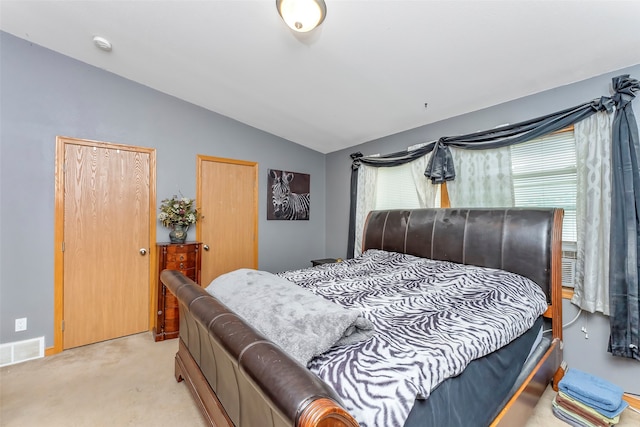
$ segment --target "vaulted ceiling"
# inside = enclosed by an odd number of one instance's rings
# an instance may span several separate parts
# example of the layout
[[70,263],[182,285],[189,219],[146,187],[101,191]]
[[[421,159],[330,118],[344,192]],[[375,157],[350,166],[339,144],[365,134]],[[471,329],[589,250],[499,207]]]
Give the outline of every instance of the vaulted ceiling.
[[[323,25],[308,34],[296,34],[287,27],[277,13],[274,0],[118,1],[0,0],[0,29],[16,36],[323,153],[336,150],[640,63],[640,1],[483,1],[326,0],[328,13]],[[95,48],[92,39],[97,35],[108,39],[114,48],[108,53]]]

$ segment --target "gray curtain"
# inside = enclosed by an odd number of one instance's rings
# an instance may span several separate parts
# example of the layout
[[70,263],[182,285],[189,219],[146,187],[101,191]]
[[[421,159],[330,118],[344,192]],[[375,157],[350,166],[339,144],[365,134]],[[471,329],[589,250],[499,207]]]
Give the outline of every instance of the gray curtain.
[[613,124],[612,139],[612,212],[611,218],[609,290],[610,314],[610,330],[609,351],[613,355],[640,360],[639,348],[640,344],[639,330],[640,326],[639,270],[638,251],[640,244],[640,171],[639,167],[640,145],[637,125],[631,104],[636,92],[640,91],[640,83],[626,75],[613,78],[614,100],[616,107]]
[[477,150],[497,148],[528,141],[562,129],[586,118],[599,111],[612,111],[614,105],[611,97],[600,97],[602,98],[554,113],[527,121],[466,135],[451,137],[443,137],[438,140],[425,174],[435,184],[441,183],[455,179],[455,170],[449,147],[451,146],[459,148]]

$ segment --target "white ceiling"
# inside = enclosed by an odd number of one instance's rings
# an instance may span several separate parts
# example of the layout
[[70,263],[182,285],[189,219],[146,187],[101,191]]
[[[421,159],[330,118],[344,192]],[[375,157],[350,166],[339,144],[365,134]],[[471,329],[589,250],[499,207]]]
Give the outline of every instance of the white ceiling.
[[[640,63],[640,1],[460,1],[326,0],[328,12],[322,27],[304,35],[293,33],[278,16],[274,0],[246,0],[168,1],[150,0],[120,1],[0,0],[0,29],[14,35],[326,154],[360,143]],[[110,39],[114,50],[109,53],[98,50],[91,41],[95,34]]]

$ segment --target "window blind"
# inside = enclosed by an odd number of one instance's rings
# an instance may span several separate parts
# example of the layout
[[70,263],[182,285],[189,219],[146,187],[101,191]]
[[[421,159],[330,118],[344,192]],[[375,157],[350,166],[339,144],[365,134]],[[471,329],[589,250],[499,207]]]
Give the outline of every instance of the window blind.
[[573,129],[538,138],[532,141],[511,146],[515,205],[519,207],[556,207],[563,208],[565,212],[563,224],[563,242],[567,250],[573,243],[574,251],[577,238],[576,217],[576,203],[577,185],[575,139]]
[[375,209],[399,209],[403,208],[410,209],[420,207],[416,189],[411,172],[411,165],[407,164],[402,166],[390,167],[384,167],[378,168]]

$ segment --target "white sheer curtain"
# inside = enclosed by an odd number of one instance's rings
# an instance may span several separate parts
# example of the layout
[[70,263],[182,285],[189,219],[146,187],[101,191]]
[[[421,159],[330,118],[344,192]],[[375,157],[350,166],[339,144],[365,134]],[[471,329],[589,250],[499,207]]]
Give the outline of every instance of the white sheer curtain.
[[514,205],[514,199],[510,149],[508,146],[496,149],[478,150],[459,149],[454,147],[450,147],[452,157],[456,172],[455,180],[446,182],[451,207],[510,207]]
[[604,112],[599,112],[574,125],[576,144],[577,170],[577,245],[576,278],[572,302],[583,309],[592,313],[597,310],[609,316],[609,254],[611,215],[611,130],[612,116]]
[[411,169],[411,173],[417,192],[419,204],[421,208],[431,208],[435,207],[435,201],[437,190],[437,186],[431,183],[431,182],[424,174],[426,168],[432,153],[430,153],[413,161],[408,164]]
[[377,179],[377,174],[378,168],[361,164],[358,170],[358,178],[357,193],[355,227],[355,235],[354,256],[360,255],[362,251],[362,233],[368,212],[375,208],[376,201]]
[[[390,183],[386,182],[386,186],[379,182],[378,175],[380,169],[390,169],[367,166],[363,164],[358,168],[358,180],[355,223],[355,233],[354,256],[360,255],[362,250],[362,234],[367,215],[373,209],[416,208],[415,198],[411,206],[406,205],[408,199],[402,195],[403,191],[396,192],[383,200],[377,200],[378,191],[386,192],[382,189],[389,187]],[[418,206],[422,208],[434,207],[437,187],[424,175],[431,153],[403,165],[391,167],[398,173],[393,174],[394,178],[391,182],[395,189],[401,186],[403,190],[410,191],[413,186],[417,199]],[[409,150],[414,149],[421,145],[409,147]]]

